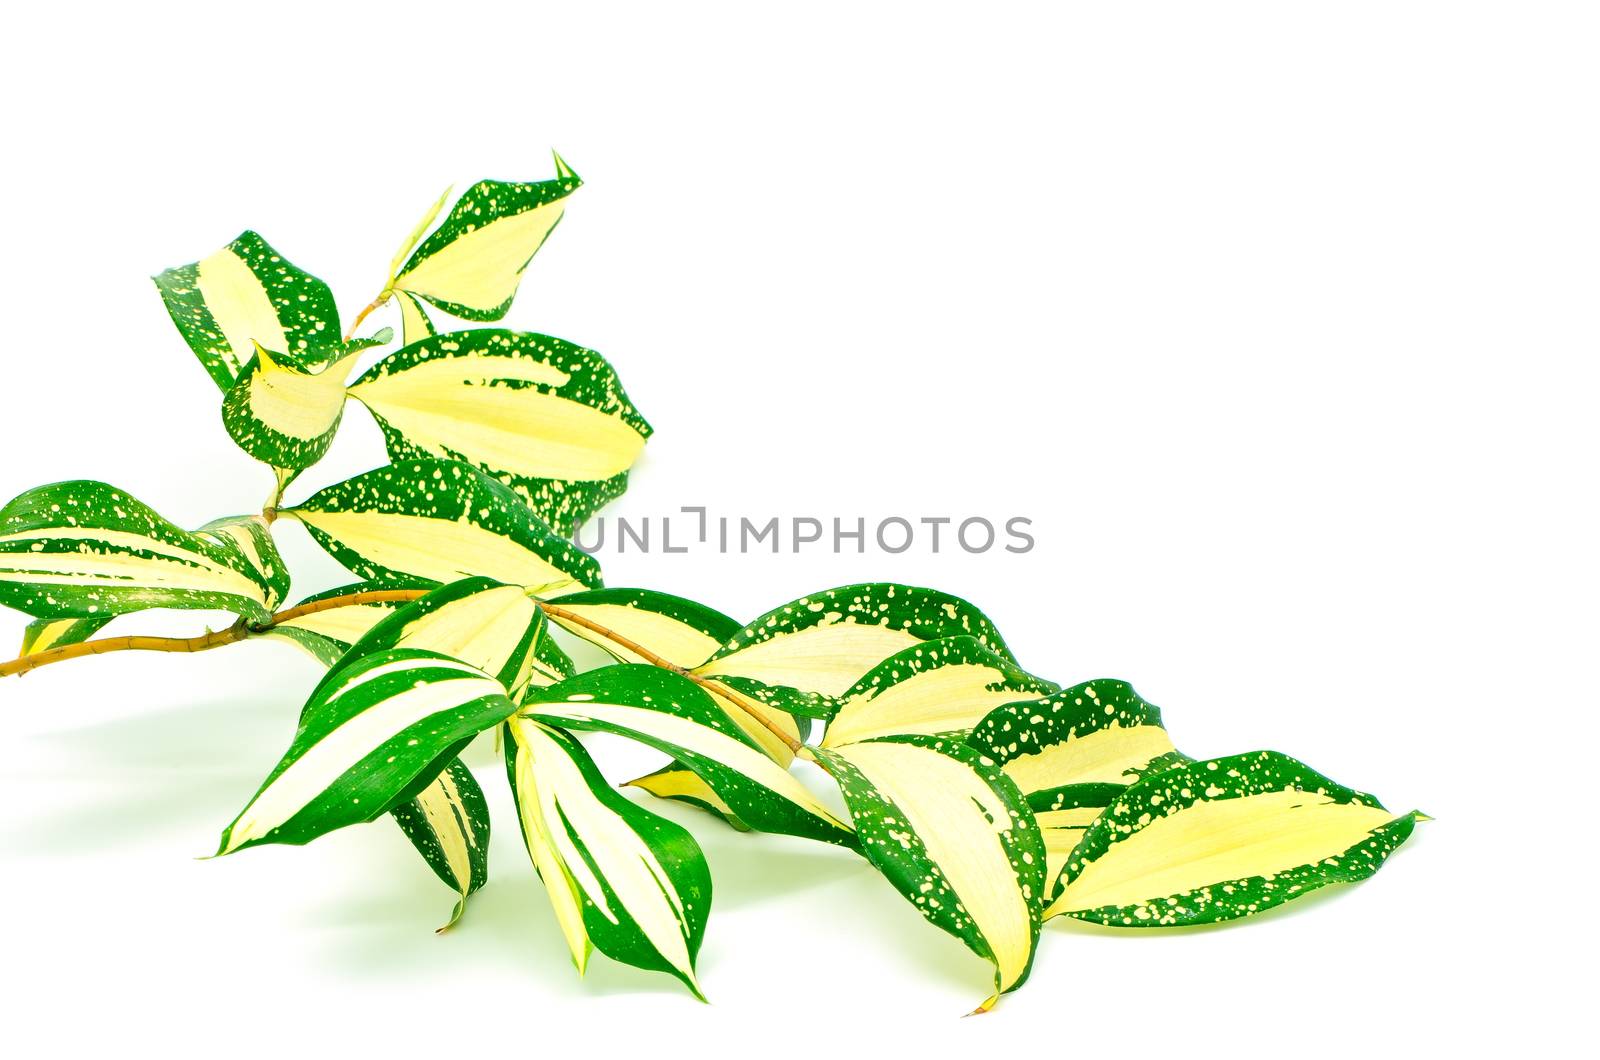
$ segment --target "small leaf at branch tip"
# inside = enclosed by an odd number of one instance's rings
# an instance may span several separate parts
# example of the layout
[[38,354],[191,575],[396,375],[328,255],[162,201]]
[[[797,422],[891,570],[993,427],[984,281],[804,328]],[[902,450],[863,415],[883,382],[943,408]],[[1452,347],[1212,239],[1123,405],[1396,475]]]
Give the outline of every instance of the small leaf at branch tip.
[[976,1008],[970,1012],[964,1014],[963,1018],[982,1015],[991,1011],[997,1003],[999,997],[998,993],[989,997]]
[[463,915],[467,899],[465,895],[459,899],[454,908],[451,916],[448,922],[435,930],[435,934],[441,935],[447,932],[455,926]]

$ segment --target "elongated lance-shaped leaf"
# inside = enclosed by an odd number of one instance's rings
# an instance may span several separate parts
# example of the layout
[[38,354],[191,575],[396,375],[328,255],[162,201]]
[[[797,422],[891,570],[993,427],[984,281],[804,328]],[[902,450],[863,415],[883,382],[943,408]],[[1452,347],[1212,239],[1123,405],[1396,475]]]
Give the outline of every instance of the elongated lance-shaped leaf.
[[1252,915],[1330,884],[1369,878],[1411,833],[1420,814],[1391,814],[1372,796],[1344,787],[1286,755],[1265,751],[1185,764],[1157,772],[1128,787],[1088,829],[1068,860],[1045,913],[1125,927],[1163,927],[1210,923]]
[[302,360],[290,359],[259,344],[223,400],[222,418],[229,435],[249,455],[277,470],[283,486],[326,454],[342,418],[346,395],[345,385],[361,351],[389,341],[393,333],[386,328],[373,337],[334,344]]
[[0,509],[0,604],[46,619],[103,617],[150,608],[217,609],[232,611],[253,622],[267,620],[274,582],[253,568],[240,548],[210,535],[182,530],[125,492],[101,481],[71,481],[40,487],[19,496]]
[[92,637],[116,616],[105,615],[87,618],[47,619],[38,619],[25,626],[19,657],[59,647],[80,643]]
[[463,914],[468,897],[486,883],[490,820],[485,795],[470,770],[457,758],[413,799],[396,805],[390,812],[403,832],[441,881],[460,895],[450,917],[441,931],[454,925]]
[[442,584],[477,574],[553,597],[602,585],[598,562],[555,534],[509,489],[465,464],[447,460],[412,460],[371,471],[322,490],[298,506],[282,513],[300,521],[322,547],[361,578],[388,582],[410,579]]
[[256,344],[282,353],[285,361],[315,360],[319,351],[339,341],[341,333],[336,304],[327,285],[288,262],[254,232],[248,230],[223,249],[198,262],[165,271],[153,278],[174,324],[222,391],[227,392],[255,353]]
[[922,641],[967,634],[1001,658],[1014,661],[996,629],[986,616],[970,603],[940,591],[890,583],[872,583],[847,586],[811,594],[784,605],[754,620],[729,639],[697,672],[705,675],[746,677],[772,686],[788,686],[837,698],[883,660]]
[[675,665],[688,669],[701,664],[740,628],[740,622],[714,609],[678,596],[646,589],[608,588],[565,596],[551,620],[572,634],[601,648],[622,663],[640,663],[652,661],[595,628],[615,633]]
[[841,696],[842,704],[827,726],[823,746],[833,747],[881,736],[911,734],[964,737],[992,708],[1018,698],[1057,691],[1058,685],[1027,675],[1011,661],[984,648],[975,637],[964,635],[940,638],[903,649],[873,668]]
[[630,402],[614,370],[598,353],[549,336],[498,329],[478,329],[436,335],[400,349],[372,367],[350,389],[350,395],[367,406],[382,426],[392,461],[436,456],[463,460],[511,488],[557,531],[566,535],[596,509],[625,491],[628,469],[635,463],[652,429]]
[[551,686],[530,690],[522,703],[522,715],[560,728],[610,732],[626,736],[667,753],[703,779],[739,820],[760,831],[790,834],[853,847],[854,835],[793,774],[773,761],[710,698],[698,684],[676,673],[646,665],[617,665],[583,673]]
[[1046,841],[1048,878],[1053,886],[1066,859],[1089,826],[1128,784],[1150,771],[1190,761],[1175,749],[1156,706],[1141,698],[1128,683],[1109,679],[1085,682],[1044,697],[998,706],[976,725],[967,743],[996,761],[1028,798]]
[[419,296],[457,317],[478,321],[499,320],[509,308],[524,270],[562,216],[565,200],[582,182],[557,154],[555,179],[536,183],[481,181],[463,193],[439,228],[424,239],[390,283],[390,289]]
[[349,660],[319,686],[305,710],[289,750],[239,816],[222,832],[219,855],[262,843],[303,844],[339,827],[371,820],[421,793],[475,734],[508,718],[514,709],[500,682],[474,667],[439,654],[403,648],[372,653]]
[[674,762],[654,772],[624,783],[623,787],[636,787],[660,798],[683,802],[703,809],[721,818],[738,831],[751,831],[750,827],[739,820],[732,810],[710,786],[692,771]]
[[1022,984],[1030,970],[1038,938],[1045,877],[1043,840],[1020,792],[991,760],[959,742],[924,736],[896,736],[813,752],[841,787],[865,855],[927,920],[953,935],[995,966],[994,994],[979,1009],[991,1007],[999,995]]
[[[442,654],[476,667],[494,677],[508,690],[522,687],[533,676],[537,643],[544,634],[543,614],[524,590],[482,578],[469,578],[439,588],[407,606],[377,609],[378,621],[348,650],[351,659],[394,648],[418,649]],[[396,805],[391,812],[405,835],[440,879],[460,895],[447,927],[457,922],[471,893],[483,885],[486,875],[489,814],[480,788],[465,766],[457,759],[411,801]]]
[[632,803],[610,787],[578,740],[563,732],[520,717],[508,724],[507,765],[529,854],[542,879],[580,974],[584,971],[591,946],[626,964],[673,974],[701,998],[694,968],[711,902],[712,880],[702,851],[687,830]]
[[276,609],[287,597],[291,584],[290,571],[279,553],[263,516],[236,516],[211,521],[197,532],[236,550],[266,589],[264,604],[268,610]]
[[[263,635],[284,639],[303,649],[324,665],[331,667],[377,624],[406,604],[398,601],[382,601],[335,607],[275,623]],[[429,588],[433,582],[394,583],[362,582],[338,587],[310,596],[298,603],[303,604],[353,595],[374,590],[400,588]]]

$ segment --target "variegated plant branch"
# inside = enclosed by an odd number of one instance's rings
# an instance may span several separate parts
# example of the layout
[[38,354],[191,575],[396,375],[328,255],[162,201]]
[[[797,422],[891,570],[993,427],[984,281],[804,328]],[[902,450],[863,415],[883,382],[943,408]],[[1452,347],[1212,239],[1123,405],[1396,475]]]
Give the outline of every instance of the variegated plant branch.
[[[27,491],[0,509],[0,603],[31,615],[19,659],[0,664],[0,678],[80,657],[129,650],[196,652],[257,637],[290,641],[329,668],[305,703],[293,743],[220,837],[219,855],[266,843],[304,843],[345,826],[389,817],[455,897],[451,925],[487,879],[488,801],[460,752],[489,729],[502,744],[521,837],[578,970],[594,952],[675,977],[701,997],[696,963],[713,894],[706,860],[690,831],[627,797],[605,779],[576,734],[609,732],[660,751],[667,764],[624,785],[709,811],[734,827],[802,837],[858,851],[923,917],[993,964],[993,989],[978,1012],[1028,978],[1044,922],[1057,917],[1128,928],[1175,927],[1253,916],[1326,885],[1369,878],[1421,821],[1272,751],[1196,761],[1174,746],[1158,709],[1117,679],[1063,686],[1023,669],[990,619],[970,602],[936,590],[882,581],[810,593],[743,623],[699,602],[641,588],[605,588],[598,563],[570,540],[580,523],[621,493],[651,430],[603,356],[552,336],[479,325],[437,333],[431,313],[487,325],[505,316],[527,267],[582,182],[558,155],[554,179],[533,183],[477,182],[453,203],[441,195],[403,242],[380,293],[342,330],[331,290],[249,230],[213,255],[155,277],[173,323],[219,387],[224,428],[275,480],[265,511],[185,530],[108,483],[72,480]],[[381,427],[391,463],[284,505],[285,490],[327,452],[351,398]],[[291,582],[271,532],[282,519],[295,520],[357,580],[284,608]],[[157,607],[232,612],[234,624],[199,637],[95,636],[118,616]],[[368,316],[394,302],[402,343],[357,375],[358,361],[394,338],[392,328],[357,336]],[[616,662],[580,673],[552,630],[598,646]],[[797,757],[822,767],[843,803],[823,801],[791,771]]]

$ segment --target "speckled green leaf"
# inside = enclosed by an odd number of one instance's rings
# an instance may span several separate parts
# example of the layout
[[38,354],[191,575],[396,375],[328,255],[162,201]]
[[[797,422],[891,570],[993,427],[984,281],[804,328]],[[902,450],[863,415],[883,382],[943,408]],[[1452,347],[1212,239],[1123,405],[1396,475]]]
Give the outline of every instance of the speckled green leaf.
[[278,550],[265,521],[261,516],[235,516],[212,521],[201,528],[197,533],[207,536],[236,551],[253,572],[266,591],[264,603],[269,610],[275,609],[285,600],[291,586],[290,573]]
[[974,636],[960,635],[922,642],[903,649],[874,667],[840,697],[840,705],[829,721],[823,745],[831,747],[881,736],[912,734],[964,737],[992,708],[1024,696],[1034,696],[1056,691],[1059,686],[1025,673],[1010,660],[986,649]]
[[199,262],[163,271],[153,279],[178,330],[222,391],[228,391],[255,353],[255,343],[281,353],[285,363],[317,358],[318,352],[339,341],[341,333],[337,308],[327,285],[284,259],[256,233],[248,230],[227,246]]
[[320,545],[360,578],[383,581],[405,578],[441,584],[477,574],[553,597],[602,585],[597,562],[554,533],[512,491],[465,464],[446,460],[409,460],[360,475],[320,491],[300,505],[283,513],[301,522]]
[[1410,835],[1420,814],[1391,814],[1372,796],[1344,787],[1286,755],[1265,751],[1185,764],[1155,772],[1127,788],[1085,832],[1055,884],[1045,916],[1065,915],[1116,927],[1164,927],[1210,923],[1256,914],[1331,883],[1365,880]]
[[443,223],[423,240],[389,283],[389,290],[415,295],[460,318],[488,322],[504,317],[514,297],[524,269],[561,218],[565,199],[583,183],[557,154],[555,179],[533,183],[482,181],[471,186],[454,205]]
[[284,484],[326,455],[342,419],[346,396],[345,385],[361,351],[389,342],[393,333],[387,328],[369,338],[333,343],[300,359],[290,359],[259,344],[223,400],[222,418],[229,435],[248,455],[278,470]]
[[237,545],[209,534],[184,531],[126,493],[101,481],[72,481],[40,487],[24,493],[0,509],[0,603],[43,619],[96,618],[150,608],[218,609],[232,611],[253,622],[268,619],[276,582],[255,569]]
[[617,733],[662,750],[696,773],[743,822],[758,830],[796,835],[851,846],[855,837],[793,775],[766,755],[759,745],[728,717],[698,684],[673,672],[646,665],[616,665],[581,674],[549,687],[531,690],[522,705],[524,715],[556,727]]
[[807,595],[764,614],[733,635],[697,672],[705,675],[746,677],[770,686],[785,686],[839,698],[878,664],[902,650],[928,640],[966,634],[1003,659],[1015,661],[991,621],[969,602],[936,590],[891,583],[869,583],[842,587]]
[[706,660],[719,646],[740,629],[740,622],[705,605],[670,594],[647,589],[607,588],[566,596],[560,601],[559,612],[551,616],[554,622],[572,634],[601,648],[622,663],[647,662],[643,656],[592,628],[597,626],[619,635],[680,667],[693,667]]
[[994,994],[979,1007],[987,1010],[1000,994],[1022,985],[1030,970],[1040,930],[1044,884],[1044,842],[1020,792],[992,761],[964,744],[934,737],[905,734],[815,751],[815,755],[840,786],[860,840],[862,852],[929,922],[952,934],[995,966]]
[[453,926],[462,917],[468,897],[486,883],[491,819],[484,793],[469,769],[456,758],[413,800],[396,805],[390,811],[403,833],[441,881],[459,895],[449,920],[440,930]]
[[336,668],[314,693],[303,712],[291,747],[253,798],[221,836],[219,855],[263,843],[303,844],[340,827],[374,819],[423,793],[473,736],[504,721],[515,710],[498,681],[474,667],[435,653],[400,647],[355,657]]
[[630,802],[607,783],[584,748],[571,735],[522,717],[508,724],[512,738],[506,741],[507,766],[528,851],[543,883],[581,975],[592,947],[626,964],[673,975],[701,997],[694,968],[712,898],[712,880],[702,851],[687,830]]
[[1046,840],[1049,876],[1052,882],[1084,831],[1128,784],[1151,771],[1188,761],[1174,746],[1163,725],[1159,709],[1142,698],[1126,682],[1104,679],[1082,683],[1039,699],[998,706],[977,724],[967,742],[997,762],[1026,795]]
[[350,395],[367,406],[381,425],[393,461],[436,456],[465,461],[511,488],[557,531],[566,535],[593,512],[625,490],[628,473],[652,430],[627,397],[613,368],[597,353],[550,336],[497,329],[477,329],[436,335],[406,346],[380,361],[350,387]]

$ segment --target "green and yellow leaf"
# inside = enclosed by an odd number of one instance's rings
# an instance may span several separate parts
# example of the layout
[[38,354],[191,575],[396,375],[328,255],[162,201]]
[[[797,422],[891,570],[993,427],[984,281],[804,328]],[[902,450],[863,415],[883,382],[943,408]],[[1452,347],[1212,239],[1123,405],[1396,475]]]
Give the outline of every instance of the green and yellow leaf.
[[1141,698],[1127,682],[1096,679],[1041,698],[998,706],[977,724],[967,743],[997,762],[1029,800],[1046,841],[1048,878],[1053,884],[1067,858],[1087,828],[1127,785],[1152,770],[1188,761],[1172,744],[1157,707]]
[[48,619],[38,619],[25,626],[19,657],[86,641],[111,621],[114,616],[106,615],[88,618]]
[[659,770],[624,783],[623,787],[636,787],[660,798],[683,802],[701,808],[718,816],[738,831],[750,831],[749,826],[740,821],[732,810],[710,786],[692,771],[675,763],[671,763]]
[[827,724],[823,746],[833,747],[889,735],[941,735],[956,739],[966,736],[993,708],[1025,696],[1034,696],[1056,691],[1058,685],[1028,675],[1008,659],[990,652],[972,636],[960,635],[920,643],[903,649],[873,668],[841,696],[841,704]]
[[338,342],[341,334],[336,304],[327,285],[288,262],[254,232],[246,231],[229,245],[197,263],[167,270],[153,278],[173,322],[221,390],[227,393],[260,346],[283,353],[285,361],[297,361]]
[[679,667],[692,668],[702,663],[741,628],[739,622],[707,606],[676,596],[647,589],[607,588],[565,596],[551,618],[558,626],[605,651],[622,663],[642,663],[650,661],[627,645],[607,636],[606,631],[614,633]]
[[504,316],[514,297],[523,272],[561,218],[567,198],[582,182],[557,154],[554,180],[532,183],[481,181],[463,193],[439,228],[423,240],[390,282],[390,290],[419,296],[452,315],[475,321],[494,321]]
[[610,787],[582,746],[568,733],[519,717],[509,724],[513,739],[507,741],[507,764],[529,853],[543,881],[579,972],[584,971],[591,946],[626,964],[673,974],[700,998],[694,967],[712,897],[712,882],[702,851],[687,830],[630,802]]
[[[263,635],[281,638],[301,647],[325,666],[332,666],[378,623],[405,605],[396,601],[383,601],[335,607],[275,623]],[[393,588],[426,588],[426,583],[414,585],[391,585],[375,583],[356,583],[339,587],[307,597],[300,604],[347,596],[376,589]]]
[[258,343],[223,401],[222,418],[229,435],[247,454],[279,471],[280,482],[286,485],[298,472],[322,459],[330,446],[343,416],[348,378],[361,351],[389,341],[393,334],[386,328],[370,338],[347,342],[337,341],[302,359],[290,359]]
[[548,687],[530,690],[522,704],[523,715],[561,728],[613,732],[662,750],[699,776],[741,822],[762,831],[790,834],[853,847],[854,835],[794,775],[771,759],[695,681],[653,666],[619,665],[583,673]]
[[386,289],[393,290],[395,281],[407,260],[423,237],[433,225],[448,201],[454,186],[446,188],[430,207],[425,212],[401,244],[391,260]]
[[43,619],[98,618],[149,608],[221,609],[231,611],[252,622],[267,620],[278,582],[254,568],[241,547],[210,534],[184,531],[120,489],[98,481],[71,481],[32,489],[0,508],[0,603]]
[[386,582],[409,579],[442,584],[476,574],[552,597],[601,586],[598,563],[548,529],[515,493],[467,465],[447,460],[412,460],[371,471],[322,490],[297,507],[279,513],[299,520],[324,549],[361,578]]
[[696,672],[703,675],[744,677],[771,686],[787,686],[838,698],[879,663],[902,650],[928,640],[967,634],[1004,660],[1012,657],[991,621],[970,603],[939,591],[890,583],[872,583],[847,586],[808,595],[761,616],[736,633]]
[[270,610],[276,609],[286,598],[291,586],[290,573],[277,548],[264,518],[260,516],[236,516],[216,520],[203,526],[197,533],[208,536],[229,548],[235,549],[266,590],[263,604]]
[[390,811],[403,832],[441,881],[460,895],[449,920],[439,931],[453,926],[463,914],[468,897],[486,882],[490,824],[486,797],[470,770],[457,758],[411,801],[398,804]]
[[263,843],[303,844],[337,828],[374,819],[423,793],[474,735],[506,719],[515,711],[500,682],[474,667],[434,653],[402,648],[359,655],[333,671],[308,702],[289,750],[239,816],[223,831],[218,855]]
[[1087,830],[1068,859],[1045,912],[1114,926],[1163,927],[1211,923],[1253,915],[1332,883],[1365,880],[1410,835],[1420,814],[1391,814],[1372,796],[1344,787],[1286,755],[1265,751],[1179,765],[1155,773],[1129,786]]
[[368,407],[383,429],[392,461],[436,457],[463,460],[511,488],[557,531],[566,535],[596,509],[625,491],[628,470],[637,459],[652,429],[630,402],[611,366],[598,353],[549,336],[498,329],[478,329],[436,335],[406,346],[376,364],[349,389],[350,395]]
[[408,346],[431,337],[437,333],[435,328],[423,308],[415,298],[403,292],[396,292],[396,299],[400,312],[402,327],[402,346]]
[[445,585],[382,618],[350,650],[356,656],[397,648],[429,651],[461,661],[498,679],[513,700],[533,678],[537,646],[547,635],[545,616],[536,602],[523,587],[505,585],[488,578],[473,576]]
[[978,1010],[990,1008],[1000,994],[1018,987],[1028,976],[1038,939],[1045,876],[1043,840],[1020,792],[992,761],[964,744],[927,736],[897,736],[814,751],[814,755],[840,785],[865,855],[928,921],[955,936],[995,966],[994,994]]

